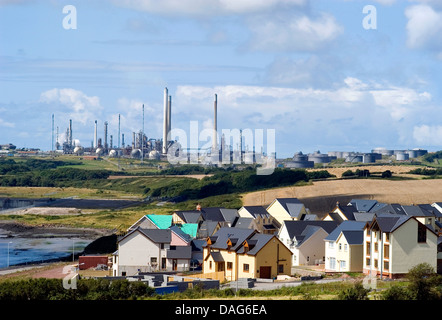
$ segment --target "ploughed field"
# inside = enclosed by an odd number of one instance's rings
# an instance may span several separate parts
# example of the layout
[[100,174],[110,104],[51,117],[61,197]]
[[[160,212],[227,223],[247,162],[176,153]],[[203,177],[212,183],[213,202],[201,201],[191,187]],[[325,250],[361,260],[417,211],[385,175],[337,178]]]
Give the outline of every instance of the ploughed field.
[[348,179],[344,180],[315,181],[310,185],[286,187],[248,193],[242,196],[243,205],[268,205],[276,198],[299,198],[311,212],[321,216],[333,210],[337,201],[345,206],[352,198],[367,199],[374,199],[380,202],[389,203],[398,203],[403,205],[422,204],[430,204],[436,202],[442,202],[442,179],[400,180],[362,179]]

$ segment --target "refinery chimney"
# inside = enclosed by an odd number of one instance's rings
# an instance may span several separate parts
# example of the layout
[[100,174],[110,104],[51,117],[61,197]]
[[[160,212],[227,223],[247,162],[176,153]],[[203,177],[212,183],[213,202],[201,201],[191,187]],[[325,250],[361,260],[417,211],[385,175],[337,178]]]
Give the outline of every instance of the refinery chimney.
[[216,152],[217,148],[217,94],[215,94],[214,107],[214,119],[213,136],[213,141],[212,139],[213,144],[212,148],[212,152]]
[[70,119],[69,124],[69,136],[68,141],[69,147],[72,147],[73,146],[72,133],[72,119]]
[[168,91],[167,86],[164,90],[164,110],[163,129],[163,141],[162,152],[163,154],[167,154],[167,147],[168,141],[167,143],[168,125],[168,109],[169,111],[168,104]]
[[168,117],[167,132],[168,140],[172,139],[171,138],[170,133],[171,135],[171,115],[172,101],[172,97],[173,96],[169,95],[168,100]]
[[98,147],[97,128],[97,120],[95,120],[95,124],[94,137],[94,142],[93,147],[96,149]]
[[107,151],[108,147],[107,139],[108,133],[108,123],[109,122],[105,121],[104,126],[104,148],[105,152]]

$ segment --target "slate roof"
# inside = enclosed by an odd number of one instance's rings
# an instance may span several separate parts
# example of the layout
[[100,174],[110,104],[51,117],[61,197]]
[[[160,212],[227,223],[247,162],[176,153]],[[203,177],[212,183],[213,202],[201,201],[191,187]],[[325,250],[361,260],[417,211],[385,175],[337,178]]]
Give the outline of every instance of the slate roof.
[[348,203],[352,206],[355,207],[357,211],[362,212],[368,212],[377,204],[377,200],[357,199],[353,199]]
[[252,236],[256,231],[251,229],[231,228],[223,227],[216,232],[214,241],[211,246],[214,249],[227,249],[228,247],[227,243],[230,238],[232,242],[231,250],[235,250],[239,248],[244,241]]
[[356,221],[352,221],[348,220],[350,221],[344,221],[340,224],[331,232],[329,234],[324,240],[327,241],[336,241],[342,231],[359,231],[363,233],[364,228],[366,224],[365,222]]
[[342,231],[343,236],[345,237],[349,245],[362,245],[363,243],[363,237],[364,239],[363,231]]
[[338,205],[338,208],[344,215],[348,220],[355,220],[354,213],[358,211],[356,207],[352,206],[342,206]]
[[416,205],[418,206],[410,205],[391,204],[385,206],[381,208],[374,213],[379,214],[396,214],[409,216],[426,217],[434,217],[437,210],[432,210],[428,208],[423,205]]
[[167,250],[166,256],[167,258],[178,259],[191,259],[192,255],[192,247],[190,246],[176,246]]
[[284,208],[288,213],[289,211],[289,207],[288,209],[287,204],[302,204],[302,203],[299,199],[295,198],[276,198],[275,201],[278,201]]
[[382,232],[386,232],[389,233],[394,231],[403,224],[407,221],[412,218],[411,216],[401,215],[383,214],[385,215],[377,215],[371,226],[376,222]]
[[[249,251],[247,251],[248,256],[249,255],[255,255],[271,240],[274,236],[275,235],[263,234],[254,234],[251,238],[246,240],[248,243],[249,247]],[[245,253],[245,247],[241,246],[237,252],[241,254],[241,253]]]
[[243,206],[243,208],[247,210],[254,218],[257,218],[259,216],[263,218],[267,218],[271,216],[270,215],[267,211],[265,207],[261,206]]
[[151,240],[152,242],[157,243],[170,243],[171,241],[171,230],[169,229],[145,229],[138,227],[129,232],[118,241],[120,242],[135,232],[139,232],[141,233]]
[[204,220],[217,221],[223,222],[226,221],[220,209],[224,209],[225,208],[217,207],[209,207],[207,208],[201,208],[201,211],[200,211],[202,215]]
[[434,215],[434,216],[438,218],[442,218],[442,212],[441,212],[434,207],[430,204],[419,204],[418,206],[428,211]]
[[225,221],[231,223],[232,225],[239,216],[238,211],[237,209],[232,209],[220,208],[220,211]]
[[375,213],[363,212],[356,212],[352,215],[354,215],[354,221],[367,222],[368,222],[372,221],[375,215]]
[[298,242],[307,240],[306,236],[311,236],[312,232],[317,231],[317,228],[321,228],[329,234],[340,224],[335,221],[296,221],[298,220],[291,221],[289,220],[284,222],[290,239],[294,239],[295,238]]
[[186,223],[198,223],[199,219],[201,216],[201,212],[199,211],[175,211],[175,215],[176,214]]
[[252,218],[247,218],[241,217],[239,218],[238,218],[234,226],[236,228],[244,228],[249,229],[252,225],[254,221],[254,219]]

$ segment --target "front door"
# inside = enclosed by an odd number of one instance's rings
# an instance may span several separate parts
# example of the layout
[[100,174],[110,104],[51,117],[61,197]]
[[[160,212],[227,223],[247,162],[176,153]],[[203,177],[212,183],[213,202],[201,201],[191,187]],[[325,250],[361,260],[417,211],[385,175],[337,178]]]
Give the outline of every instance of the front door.
[[271,266],[263,266],[261,267],[260,268],[260,273],[259,278],[270,279],[271,277]]

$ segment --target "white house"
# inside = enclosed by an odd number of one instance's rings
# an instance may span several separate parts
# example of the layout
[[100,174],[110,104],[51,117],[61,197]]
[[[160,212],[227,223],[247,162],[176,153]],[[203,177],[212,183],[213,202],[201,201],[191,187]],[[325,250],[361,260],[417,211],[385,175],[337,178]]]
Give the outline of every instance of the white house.
[[127,276],[134,275],[140,272],[146,272],[159,271],[163,270],[168,271],[174,270],[185,271],[189,270],[190,261],[191,259],[192,249],[190,245],[170,245],[180,240],[176,234],[169,229],[164,230],[160,229],[143,229],[138,227],[127,234],[118,241],[118,250],[114,253],[113,272],[113,276]]
[[366,224],[365,222],[351,221],[344,221],[324,239],[325,243],[325,272],[362,272],[363,248],[364,228]]
[[324,239],[338,226],[338,223],[334,221],[308,221],[286,220],[283,224],[278,234],[278,238],[290,249],[293,254],[292,259],[292,265],[295,266],[320,264],[324,263],[325,257]]

